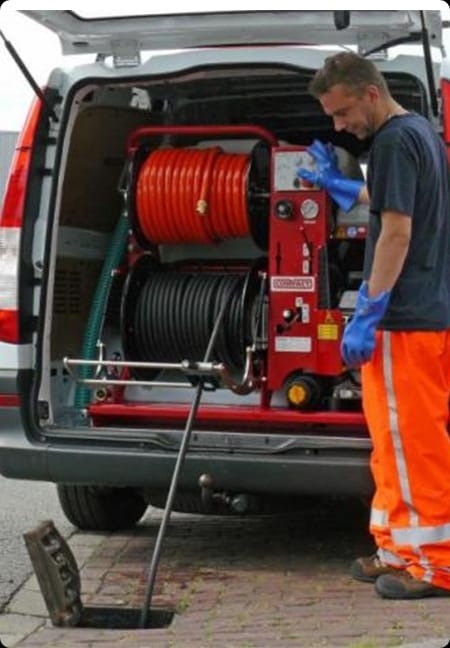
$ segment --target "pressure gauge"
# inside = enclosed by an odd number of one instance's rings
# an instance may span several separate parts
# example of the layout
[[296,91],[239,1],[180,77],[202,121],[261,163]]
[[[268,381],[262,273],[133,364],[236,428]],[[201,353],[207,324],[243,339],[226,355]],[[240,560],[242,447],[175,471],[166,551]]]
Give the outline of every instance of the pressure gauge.
[[311,220],[315,219],[318,215],[319,211],[319,204],[315,200],[307,198],[303,201],[300,206],[300,210],[301,214],[305,220]]

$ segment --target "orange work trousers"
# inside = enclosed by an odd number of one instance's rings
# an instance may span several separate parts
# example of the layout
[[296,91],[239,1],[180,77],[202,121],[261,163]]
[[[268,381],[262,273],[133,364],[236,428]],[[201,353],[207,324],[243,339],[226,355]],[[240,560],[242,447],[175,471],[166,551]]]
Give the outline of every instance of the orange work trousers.
[[376,345],[372,360],[362,366],[363,407],[372,440],[371,468],[375,484],[375,491],[372,503],[370,529],[377,545],[379,558],[389,565],[407,569],[413,577],[450,590],[450,437],[448,432],[450,381],[450,330],[438,331],[377,331]]

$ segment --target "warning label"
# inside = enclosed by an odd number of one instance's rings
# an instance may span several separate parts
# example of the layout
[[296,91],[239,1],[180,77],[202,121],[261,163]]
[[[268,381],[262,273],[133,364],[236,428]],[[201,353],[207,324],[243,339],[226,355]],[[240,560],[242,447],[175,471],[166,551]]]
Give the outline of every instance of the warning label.
[[338,340],[339,334],[339,327],[335,324],[318,324],[318,339],[323,340]]
[[275,352],[293,352],[310,353],[312,349],[312,342],[311,338],[307,337],[285,337],[277,336],[275,339]]
[[271,288],[272,292],[314,292],[315,286],[315,278],[310,276],[273,276],[271,279]]

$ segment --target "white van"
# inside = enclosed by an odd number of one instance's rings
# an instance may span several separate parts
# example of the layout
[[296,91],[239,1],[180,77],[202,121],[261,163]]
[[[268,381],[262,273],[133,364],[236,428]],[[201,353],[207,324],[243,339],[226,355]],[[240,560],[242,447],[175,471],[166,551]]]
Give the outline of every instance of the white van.
[[347,46],[375,59],[395,99],[407,109],[425,115],[448,143],[450,136],[450,70],[442,49],[442,24],[440,11],[252,11],[98,18],[69,11],[29,10],[22,12],[58,34],[64,54],[95,54],[95,62],[53,71],[33,105],[18,141],[0,217],[0,472],[7,477],[55,482],[65,515],[82,529],[116,529],[137,523],[149,503],[163,506],[182,441],[189,438],[174,504],[176,510],[210,512],[259,510],[266,499],[326,494],[368,496],[373,488],[368,463],[371,445],[361,408],[359,375],[344,369],[338,352],[343,327],[352,310],[360,281],[368,214],[362,207],[344,214],[322,189],[298,185],[297,166],[314,164],[305,149],[315,139],[335,144],[343,171],[361,178],[370,143],[336,131],[308,90],[308,82],[330,53]]

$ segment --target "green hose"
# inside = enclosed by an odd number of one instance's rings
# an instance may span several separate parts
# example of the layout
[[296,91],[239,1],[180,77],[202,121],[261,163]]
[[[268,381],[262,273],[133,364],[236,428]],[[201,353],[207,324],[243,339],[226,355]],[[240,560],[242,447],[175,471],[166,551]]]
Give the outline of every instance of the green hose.
[[[125,253],[129,226],[126,209],[121,214],[114,230],[107,252],[91,306],[87,325],[83,341],[81,356],[82,360],[92,360],[96,359],[98,341],[113,277],[113,272],[120,264]],[[90,389],[82,384],[77,384],[74,402],[75,408],[79,410],[86,407],[91,398]],[[79,374],[80,379],[86,379],[92,376],[94,369],[90,366],[81,366]]]

